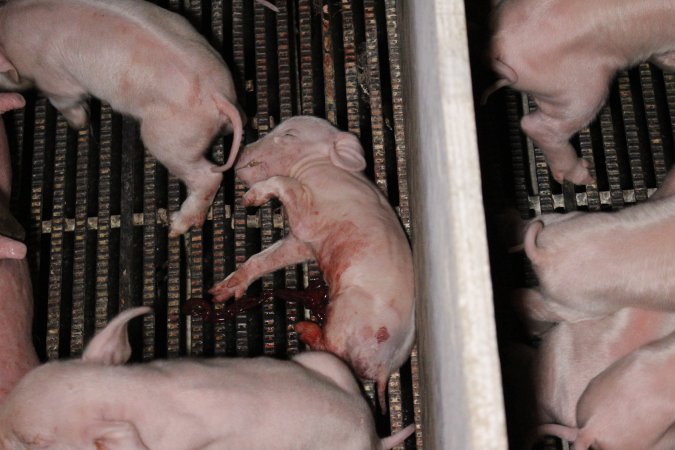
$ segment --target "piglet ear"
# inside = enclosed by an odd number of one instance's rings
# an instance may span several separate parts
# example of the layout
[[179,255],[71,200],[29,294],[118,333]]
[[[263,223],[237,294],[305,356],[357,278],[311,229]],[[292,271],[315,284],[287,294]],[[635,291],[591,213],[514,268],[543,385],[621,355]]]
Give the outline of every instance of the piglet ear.
[[17,70],[12,64],[4,55],[0,54],[0,73],[9,79],[12,83],[16,84],[20,84],[20,78]]
[[21,259],[25,258],[27,251],[26,245],[21,242],[5,236],[0,236],[0,259]]
[[98,420],[86,428],[87,436],[91,438],[92,442],[98,450],[149,450],[142,440],[135,425],[129,422],[123,421],[116,421]]
[[120,365],[126,363],[131,355],[131,347],[128,339],[127,328],[128,322],[135,317],[148,313],[153,310],[149,307],[139,307],[126,310],[118,315],[100,332],[95,336],[87,346],[82,357],[82,361],[98,363],[105,365]]
[[336,135],[333,147],[330,152],[329,156],[332,163],[336,166],[351,172],[359,172],[364,170],[366,166],[366,162],[364,156],[364,152],[360,142],[356,136],[350,133],[345,132],[341,132]]

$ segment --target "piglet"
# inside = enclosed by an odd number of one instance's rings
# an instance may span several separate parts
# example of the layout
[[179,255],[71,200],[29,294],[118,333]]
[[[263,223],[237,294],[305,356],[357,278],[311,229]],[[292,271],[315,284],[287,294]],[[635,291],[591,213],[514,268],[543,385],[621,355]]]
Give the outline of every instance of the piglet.
[[548,425],[541,430],[575,443],[572,450],[587,450],[591,447],[596,450],[672,450],[675,446],[675,390],[673,382],[673,373],[675,373],[675,332],[664,338],[648,345],[642,347],[619,360],[592,380],[580,398],[577,408],[577,427],[567,427],[556,424]]
[[329,303],[323,329],[311,322],[298,322],[295,329],[311,348],[330,351],[348,362],[362,378],[377,381],[380,405],[385,409],[384,393],[389,375],[400,367],[409,355],[414,337],[414,302],[412,256],[406,237],[395,213],[379,190],[363,173],[366,164],[359,140],[352,134],[340,131],[321,118],[300,116],[284,121],[261,140],[246,147],[236,167],[236,173],[250,188],[243,198],[244,206],[260,205],[274,197],[281,199],[288,216],[290,232],[285,238],[250,258],[238,269],[212,288],[215,300],[222,301],[232,296],[241,297],[252,282],[263,274],[294,264],[316,259],[329,287]]
[[593,120],[607,98],[610,81],[617,71],[650,59],[666,70],[675,70],[675,6],[671,0],[550,0],[503,0],[496,6],[494,16],[494,32],[490,53],[492,67],[501,78],[493,88],[507,85],[531,95],[537,105],[537,110],[524,116],[521,122],[522,129],[542,150],[549,164],[553,177],[560,183],[565,179],[577,184],[588,184],[594,182],[588,170],[588,162],[578,158],[569,140],[572,135]]
[[572,322],[606,316],[624,307],[633,306],[675,312],[675,280],[672,261],[675,249],[675,196],[660,196],[658,199],[626,208],[617,212],[606,212],[559,214],[545,214],[531,221],[525,233],[524,249],[539,280],[539,288],[526,292],[522,301],[528,304],[529,309],[542,320],[556,322],[564,320]]
[[[33,297],[30,276],[26,259],[26,246],[21,241],[25,235],[23,229],[9,211],[9,200],[11,192],[11,160],[3,122],[0,119],[0,291],[2,295],[0,301],[0,404],[22,376],[39,363],[32,341]],[[0,93],[0,114],[12,109],[24,107],[24,99],[18,94],[8,93]]]
[[577,427],[576,414],[578,401],[591,380],[615,362],[646,344],[660,340],[675,331],[675,312],[666,312],[634,308],[624,308],[611,315],[598,319],[573,323],[561,322],[543,334],[541,343],[534,353],[532,371],[539,424],[555,423],[570,427]]
[[[232,77],[219,54],[182,17],[143,0],[9,0],[0,10],[0,88],[15,90],[37,85],[74,128],[83,128],[88,124],[87,98],[92,95],[109,103],[115,110],[139,119],[141,136],[147,150],[187,185],[190,193],[180,210],[172,215],[170,234],[177,237],[193,226],[201,226],[222,179],[222,172],[233,165],[242,136],[242,116],[238,109]],[[203,156],[205,149],[222,128],[235,133],[227,164],[218,168]]]
[[349,369],[332,354],[317,352],[302,353],[288,362],[264,357],[249,359],[215,359],[158,361],[140,365],[122,366],[131,353],[126,331],[128,320],[151,311],[146,307],[127,310],[119,315],[90,342],[79,360],[49,362],[31,371],[17,386],[0,408],[0,448],[10,450],[36,448],[99,449],[158,449],[169,450],[243,448],[254,449],[388,449],[399,444],[415,430],[413,424],[384,440],[377,437],[371,411]]

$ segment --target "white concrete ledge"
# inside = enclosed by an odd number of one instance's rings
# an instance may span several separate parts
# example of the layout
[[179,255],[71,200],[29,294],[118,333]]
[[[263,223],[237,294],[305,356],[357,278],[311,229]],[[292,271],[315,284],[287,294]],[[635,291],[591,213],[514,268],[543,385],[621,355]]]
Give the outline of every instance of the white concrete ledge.
[[419,1],[401,1],[401,33],[405,71],[407,132],[411,166],[411,205],[413,220],[412,234],[418,297],[418,343],[423,406],[424,448],[458,450],[505,450],[507,445],[484,217],[463,0],[423,0]]

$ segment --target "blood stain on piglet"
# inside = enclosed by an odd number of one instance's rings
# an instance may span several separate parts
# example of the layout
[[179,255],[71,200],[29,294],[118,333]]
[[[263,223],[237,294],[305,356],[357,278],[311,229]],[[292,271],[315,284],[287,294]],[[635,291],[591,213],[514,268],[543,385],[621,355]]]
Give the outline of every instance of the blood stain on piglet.
[[386,327],[382,325],[378,330],[375,335],[378,343],[382,343],[388,340],[390,336]]

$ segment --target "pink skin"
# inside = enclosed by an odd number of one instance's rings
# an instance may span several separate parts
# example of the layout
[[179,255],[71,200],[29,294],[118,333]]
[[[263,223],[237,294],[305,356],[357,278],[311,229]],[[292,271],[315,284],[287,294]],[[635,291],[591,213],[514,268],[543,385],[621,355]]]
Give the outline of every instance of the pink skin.
[[539,288],[526,292],[528,307],[544,321],[554,322],[563,320],[574,322],[606,316],[626,307],[639,307],[675,312],[675,280],[672,276],[672,256],[675,252],[675,241],[671,238],[675,233],[675,197],[659,194],[656,200],[633,206],[617,212],[577,213],[570,215],[546,214],[535,219],[528,225],[524,245],[525,251],[539,280]]
[[[569,427],[577,427],[576,411],[579,399],[591,380],[616,361],[644,345],[661,339],[675,330],[675,313],[670,313],[634,308],[623,308],[614,314],[600,319],[583,321],[575,323],[560,322],[543,335],[541,344],[534,354],[532,369],[538,413],[538,424],[556,423]],[[537,435],[542,436],[547,428],[538,430]]]
[[[39,363],[32,341],[31,333],[33,310],[33,298],[29,270],[25,259],[26,248],[23,243],[5,236],[0,236],[0,290],[3,294],[0,303],[0,403],[2,403],[7,395],[19,380],[31,369]],[[5,227],[13,231],[20,226],[11,215],[8,209],[11,190],[11,164],[8,144],[2,120],[0,120],[0,218],[1,232],[5,231]],[[24,99],[18,94],[0,93],[0,113],[24,106]]]
[[[222,179],[222,172],[233,165],[242,136],[242,119],[238,108],[233,80],[221,57],[182,17],[147,2],[136,0],[97,1],[93,0],[27,0],[11,2],[0,9],[0,88],[17,90],[36,84],[75,129],[86,127],[89,121],[85,101],[91,95],[106,101],[119,112],[133,116],[141,122],[141,135],[146,149],[188,186],[190,194],[179,210],[171,216],[170,236],[178,236],[193,226],[201,226]],[[206,148],[221,129],[235,133],[227,164],[217,168],[203,156]]]
[[155,361],[147,364],[121,366],[131,354],[126,332],[129,319],[151,311],[146,306],[125,311],[117,317],[91,341],[80,360],[50,362],[35,369],[24,378],[0,408],[0,449],[50,448],[149,449],[181,450],[188,449],[258,448],[301,449],[388,449],[399,444],[414,431],[414,424],[388,438],[378,439],[370,410],[351,372],[339,359],[327,353],[307,352],[286,361],[264,358]]
[[650,201],[665,198],[674,194],[675,194],[675,170],[670,170],[667,174],[662,184],[649,198]]
[[414,336],[414,304],[412,258],[406,237],[393,210],[376,186],[366,178],[362,171],[366,165],[361,145],[355,136],[338,130],[322,119],[302,115],[284,121],[264,138],[246,147],[236,167],[236,173],[250,188],[243,200],[245,205],[261,205],[273,197],[279,198],[284,205],[289,219],[291,234],[267,249],[251,257],[238,269],[211,289],[216,301],[223,301],[233,296],[239,299],[251,283],[262,275],[290,265],[313,259],[317,260],[329,288],[329,301],[326,323],[322,330],[315,324],[304,322],[295,325],[302,339],[314,349],[327,350],[341,357],[354,368],[359,377],[377,381],[380,402],[384,409],[384,392],[389,375],[400,367],[409,356]]
[[502,79],[495,84],[494,89],[507,85],[531,95],[538,106],[538,110],[524,116],[521,123],[522,129],[542,150],[548,161],[553,177],[559,182],[568,180],[576,184],[591,184],[593,180],[588,169],[589,162],[578,158],[569,141],[570,137],[593,120],[605,102],[611,80],[617,71],[650,59],[665,69],[675,70],[675,12],[671,0],[601,0],[597,1],[575,0],[502,0],[495,9],[494,24],[495,31],[491,48],[492,67]]
[[[515,307],[526,323],[531,333],[543,335],[542,343],[535,353],[532,364],[535,390],[538,407],[538,422],[543,423],[529,439],[552,434],[574,442],[576,438],[577,416],[577,405],[590,381],[614,363],[642,346],[662,339],[675,329],[675,312],[651,310],[627,307],[605,317],[569,323],[539,290],[520,289],[514,294]],[[646,207],[666,201],[672,201],[675,190],[675,170],[671,170],[661,186],[651,197]],[[588,214],[578,212],[564,214],[548,214],[540,217],[548,230],[564,223],[572,226]],[[603,213],[593,213],[592,216],[603,217]],[[578,227],[576,232],[581,235],[585,234]],[[602,285],[602,279],[596,279],[596,283]]]
[[559,425],[548,425],[542,430],[573,442],[572,450],[587,450],[591,447],[596,450],[670,450],[675,448],[675,387],[672,376],[675,371],[675,332],[664,338],[648,345],[642,347],[619,360],[594,378],[590,383],[579,400],[577,411],[577,427],[567,427]]

